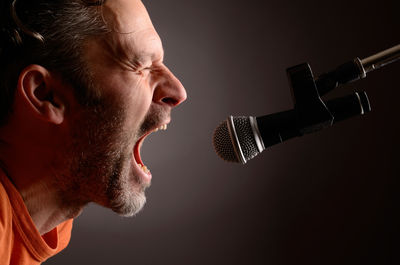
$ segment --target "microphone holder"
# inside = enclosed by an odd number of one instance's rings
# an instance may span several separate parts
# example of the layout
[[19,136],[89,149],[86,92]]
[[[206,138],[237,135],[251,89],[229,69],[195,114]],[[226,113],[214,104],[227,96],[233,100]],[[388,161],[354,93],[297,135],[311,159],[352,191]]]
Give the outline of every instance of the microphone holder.
[[325,102],[320,97],[324,95],[336,88],[340,85],[355,81],[366,77],[366,73],[398,60],[400,59],[400,44],[389,49],[362,60],[358,58],[341,65],[334,70],[330,72],[323,74],[317,78],[314,78],[310,65],[305,63],[291,67],[286,70],[291,90],[292,98],[294,102],[294,110],[298,136],[305,134],[314,132],[333,125],[334,123],[351,117],[357,115],[362,115],[371,111],[369,100],[365,91],[352,93],[353,94]]
[[287,69],[287,73],[291,90],[292,98],[294,102],[294,110],[297,129],[300,135],[317,131],[329,126],[333,124],[334,117],[320,97],[311,68],[308,63],[304,63]]

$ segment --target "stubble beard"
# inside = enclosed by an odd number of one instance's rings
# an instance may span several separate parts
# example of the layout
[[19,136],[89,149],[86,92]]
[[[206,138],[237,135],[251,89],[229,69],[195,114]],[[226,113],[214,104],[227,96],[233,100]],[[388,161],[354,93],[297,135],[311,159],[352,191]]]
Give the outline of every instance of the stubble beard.
[[146,201],[145,190],[150,184],[142,181],[140,177],[134,175],[132,171],[132,154],[133,146],[136,141],[141,130],[133,128],[124,128],[127,113],[121,105],[104,98],[99,98],[97,103],[87,107],[83,110],[72,134],[73,142],[69,148],[67,160],[68,170],[59,180],[59,186],[66,202],[78,204],[86,204],[90,202],[94,202],[112,210],[122,216],[133,216],[142,209]]

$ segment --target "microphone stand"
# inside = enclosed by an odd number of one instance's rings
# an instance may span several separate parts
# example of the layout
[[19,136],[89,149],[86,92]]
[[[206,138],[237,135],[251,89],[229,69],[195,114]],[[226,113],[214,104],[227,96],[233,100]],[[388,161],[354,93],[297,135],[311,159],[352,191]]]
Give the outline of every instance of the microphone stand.
[[355,58],[354,60],[347,62],[339,66],[334,70],[328,73],[323,74],[316,79],[316,83],[319,92],[321,96],[325,95],[325,94],[339,86],[339,84],[344,84],[358,80],[366,77],[366,74],[372,71],[380,68],[386,65],[396,61],[400,59],[400,44],[393,47],[383,51],[361,60],[359,58]]

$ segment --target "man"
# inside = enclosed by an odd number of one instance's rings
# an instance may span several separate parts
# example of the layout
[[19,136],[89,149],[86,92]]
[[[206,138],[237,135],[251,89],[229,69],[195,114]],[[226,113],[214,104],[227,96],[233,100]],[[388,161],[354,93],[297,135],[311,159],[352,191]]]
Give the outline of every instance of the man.
[[186,100],[186,92],[182,85],[163,63],[163,48],[160,40],[143,5],[140,0],[109,0],[105,1],[63,0],[2,0],[1,6],[0,75],[0,258],[0,264],[38,264],[65,248],[69,240],[72,221],[89,202],[95,202],[124,216],[132,216],[140,210],[145,202],[144,191],[151,183],[151,174],[141,160],[140,150],[143,139],[158,128],[165,129],[170,120],[171,109]]

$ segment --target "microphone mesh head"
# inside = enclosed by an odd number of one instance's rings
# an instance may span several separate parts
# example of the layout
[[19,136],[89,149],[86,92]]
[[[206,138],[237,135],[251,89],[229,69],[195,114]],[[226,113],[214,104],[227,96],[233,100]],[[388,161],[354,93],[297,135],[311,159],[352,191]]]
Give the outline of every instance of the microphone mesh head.
[[258,150],[253,131],[251,126],[249,117],[233,117],[234,124],[239,142],[240,145],[244,156],[246,160],[247,161],[253,158],[257,155],[259,154],[259,150]]
[[[242,159],[240,157],[242,152],[245,162],[253,158],[260,153],[258,148],[256,142],[253,131],[251,125],[249,117],[239,116],[241,117],[233,117],[233,122],[234,130],[236,133],[236,137],[233,131],[229,132],[229,119],[223,122],[215,129],[213,137],[213,142],[214,148],[216,152],[222,159],[230,162],[234,162],[241,163]],[[235,144],[236,142],[240,150],[235,150]]]
[[213,136],[213,145],[216,152],[218,156],[225,160],[229,162],[234,162],[239,163],[240,161],[235,152],[233,145],[233,143],[230,136],[227,124],[227,121],[223,121],[215,130]]

